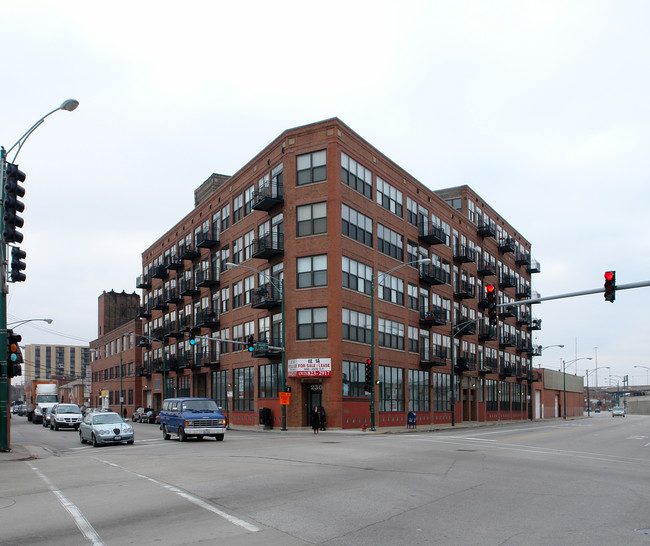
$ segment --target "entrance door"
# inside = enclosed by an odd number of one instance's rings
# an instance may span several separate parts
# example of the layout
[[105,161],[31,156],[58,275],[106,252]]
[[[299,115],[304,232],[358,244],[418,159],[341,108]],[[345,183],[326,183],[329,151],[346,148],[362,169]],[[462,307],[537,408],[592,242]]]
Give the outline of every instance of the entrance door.
[[314,406],[320,408],[322,405],[322,384],[311,384],[307,386],[307,394],[306,398],[307,402],[306,411],[306,420],[307,426],[311,426],[311,412]]
[[535,419],[540,419],[542,418],[541,411],[541,391],[537,390],[536,392],[535,390]]

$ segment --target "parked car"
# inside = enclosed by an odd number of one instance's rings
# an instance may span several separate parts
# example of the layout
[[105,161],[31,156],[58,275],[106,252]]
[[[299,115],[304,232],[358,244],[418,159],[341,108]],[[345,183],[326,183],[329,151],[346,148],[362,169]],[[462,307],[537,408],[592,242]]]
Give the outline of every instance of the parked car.
[[79,429],[79,439],[82,444],[86,442],[91,443],[93,447],[97,447],[102,444],[121,443],[134,444],[135,435],[133,427],[115,412],[90,412],[84,418]]
[[142,418],[147,412],[152,411],[154,409],[150,408],[141,407],[136,409],[132,417],[132,421],[135,422],[142,422]]
[[147,412],[142,416],[141,421],[144,422],[152,424],[156,423],[156,420],[159,416],[159,412],[158,412],[154,410],[151,410]]
[[624,407],[617,406],[612,408],[612,417],[619,416],[625,417],[625,411]]
[[43,424],[42,422],[43,427],[49,427],[50,425],[51,419],[51,415],[49,409],[50,408],[43,408]]
[[72,428],[78,430],[83,418],[80,408],[75,404],[66,404],[60,403],[53,406],[48,413],[50,417],[50,430],[59,430],[59,428]]
[[169,440],[172,434],[177,435],[181,442],[186,441],[188,437],[195,437],[200,440],[205,436],[212,436],[218,441],[223,441],[226,428],[226,420],[213,399],[205,398],[170,398],[163,401],[160,417],[162,435],[165,440]]

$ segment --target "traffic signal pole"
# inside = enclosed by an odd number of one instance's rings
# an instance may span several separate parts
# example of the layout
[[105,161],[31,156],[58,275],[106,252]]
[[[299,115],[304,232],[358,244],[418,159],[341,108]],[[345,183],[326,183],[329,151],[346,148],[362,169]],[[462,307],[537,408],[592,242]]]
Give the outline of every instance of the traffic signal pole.
[[[0,452],[5,452],[10,451],[9,414],[9,380],[7,356],[7,296],[8,288],[6,275],[7,253],[7,246],[4,241],[0,244],[2,262],[0,265],[0,342]],[[0,147],[0,178],[2,197],[2,206],[0,209],[0,233],[4,232],[4,196],[6,165],[6,153],[4,147]]]

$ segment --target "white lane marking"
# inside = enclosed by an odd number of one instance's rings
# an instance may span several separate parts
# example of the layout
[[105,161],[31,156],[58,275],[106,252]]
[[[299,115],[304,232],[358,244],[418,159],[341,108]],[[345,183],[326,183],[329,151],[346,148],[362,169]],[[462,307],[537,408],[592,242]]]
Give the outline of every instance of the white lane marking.
[[49,478],[42,473],[36,466],[28,462],[27,465],[45,482],[48,487],[71,516],[79,529],[88,540],[95,546],[103,546],[103,542],[98,534],[76,505],[67,499],[60,490],[56,488]]
[[107,465],[112,466],[126,472],[147,480],[157,485],[161,486],[170,491],[177,494],[190,502],[225,519],[233,524],[241,527],[250,532],[259,532],[259,528],[243,520],[222,511],[201,499],[193,495],[174,486],[165,483],[145,475],[130,470],[117,464],[97,458],[97,460]]

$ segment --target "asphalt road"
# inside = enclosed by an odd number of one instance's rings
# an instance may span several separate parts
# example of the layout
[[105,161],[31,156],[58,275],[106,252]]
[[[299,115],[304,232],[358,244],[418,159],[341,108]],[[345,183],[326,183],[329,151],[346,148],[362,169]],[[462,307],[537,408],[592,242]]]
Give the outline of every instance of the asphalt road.
[[136,423],[136,445],[93,447],[80,444],[74,431],[51,431],[18,418],[12,418],[12,441],[39,447],[39,459],[0,463],[0,545],[152,544],[317,545],[440,544],[625,545],[650,544],[650,416],[614,418],[604,413],[578,420],[526,423],[397,434],[326,431],[314,436],[311,431],[229,431],[224,442],[163,440],[157,426]]

